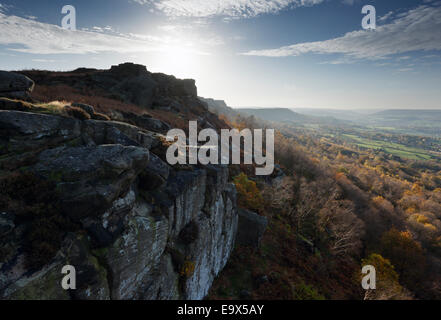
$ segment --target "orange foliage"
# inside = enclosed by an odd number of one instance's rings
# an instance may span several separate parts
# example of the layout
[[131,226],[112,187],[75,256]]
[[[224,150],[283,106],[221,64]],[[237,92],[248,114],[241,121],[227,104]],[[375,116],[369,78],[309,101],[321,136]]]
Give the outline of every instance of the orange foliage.
[[418,285],[418,280],[424,271],[425,265],[425,258],[423,250],[420,244],[413,239],[409,231],[399,231],[396,229],[391,229],[382,236],[381,241],[381,251],[382,255],[390,260],[400,275],[403,282],[408,288],[413,289]]
[[259,212],[263,209],[264,201],[259,189],[254,181],[248,179],[247,174],[241,173],[233,179],[235,185],[238,193],[238,200],[239,206],[255,211]]

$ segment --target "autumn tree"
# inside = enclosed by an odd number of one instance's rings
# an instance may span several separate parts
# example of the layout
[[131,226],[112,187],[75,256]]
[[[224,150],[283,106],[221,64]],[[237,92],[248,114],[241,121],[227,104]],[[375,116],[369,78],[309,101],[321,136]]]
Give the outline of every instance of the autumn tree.
[[[380,255],[381,254],[371,253],[368,258],[362,260],[362,267],[369,265],[374,266],[376,275],[376,290],[365,290],[364,300],[406,300],[411,299],[410,293],[399,284],[399,276],[394,267],[389,260]],[[359,279],[361,280],[361,278],[366,275],[360,275]]]
[[357,254],[362,246],[361,239],[364,233],[364,224],[354,213],[354,206],[352,202],[347,200],[331,200],[320,210],[319,215],[318,224],[322,234],[326,234],[326,241],[329,247],[331,254],[336,255],[340,255]]
[[243,173],[241,173],[232,179],[236,187],[238,194],[238,202],[239,206],[255,211],[259,212],[263,209],[264,201],[260,191],[257,186],[255,182],[249,179],[247,175]]
[[403,284],[407,286],[410,290],[417,286],[418,282],[422,278],[425,267],[425,256],[421,245],[412,238],[410,232],[406,231],[402,232],[394,228],[382,235],[380,243],[380,250],[382,255],[390,260],[395,267]]

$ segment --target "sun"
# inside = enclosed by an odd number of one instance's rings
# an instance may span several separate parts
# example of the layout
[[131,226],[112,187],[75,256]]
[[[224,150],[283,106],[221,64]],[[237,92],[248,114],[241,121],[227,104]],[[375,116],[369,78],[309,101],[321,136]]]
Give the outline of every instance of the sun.
[[198,68],[199,70],[201,58],[207,54],[195,48],[195,47],[187,45],[167,45],[162,48],[158,51],[156,64],[158,69],[165,73],[172,74],[178,77],[182,78],[186,78],[192,76]]

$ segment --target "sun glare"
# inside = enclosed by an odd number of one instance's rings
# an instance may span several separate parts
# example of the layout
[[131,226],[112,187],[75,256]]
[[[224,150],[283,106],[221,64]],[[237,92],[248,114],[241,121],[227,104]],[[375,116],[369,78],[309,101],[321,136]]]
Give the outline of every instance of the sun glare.
[[206,53],[200,51],[191,46],[177,45],[167,46],[158,52],[157,57],[156,64],[158,69],[166,73],[173,74],[178,77],[191,77],[199,69],[199,65],[200,59],[203,55],[206,55]]

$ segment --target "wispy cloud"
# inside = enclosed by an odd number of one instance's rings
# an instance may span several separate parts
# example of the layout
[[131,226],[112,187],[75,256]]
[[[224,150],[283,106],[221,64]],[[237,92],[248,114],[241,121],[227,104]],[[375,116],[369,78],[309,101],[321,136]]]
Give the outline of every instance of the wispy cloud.
[[326,0],[132,0],[141,4],[153,5],[158,10],[169,16],[180,17],[206,17],[219,16],[241,18],[255,17],[262,14],[275,13],[285,9],[303,6],[312,6],[323,2]]
[[253,50],[243,53],[241,55],[275,57],[297,56],[308,53],[325,54],[342,54],[349,58],[364,59],[382,59],[391,55],[415,51],[420,51],[441,50],[441,6],[438,5],[434,6],[423,5],[400,14],[391,23],[378,26],[376,30],[372,31],[368,31],[362,30],[350,32],[341,37],[323,41],[301,43],[282,47],[274,49],[258,50]]
[[89,29],[74,31],[66,30],[58,26],[16,16],[0,13],[0,45],[4,45],[9,46],[9,50],[20,52],[38,54],[80,54],[106,52],[125,53],[163,51],[167,51],[170,45],[175,46],[180,45],[183,51],[194,54],[206,55],[207,53],[196,49],[194,46],[179,42],[183,40],[182,39],[159,36],[132,34],[124,34],[116,32],[110,27],[96,27]]
[[383,22],[387,21],[388,19],[392,17],[394,13],[393,11],[390,11],[384,15],[379,17],[378,20],[378,21]]
[[396,71],[400,72],[409,72],[415,70],[412,68],[401,68]]
[[46,63],[50,63],[59,62],[59,60],[49,59],[32,59],[33,62]]
[[401,56],[403,57],[398,57],[397,60],[399,61],[411,59],[411,56]]
[[354,5],[354,3],[361,1],[359,0],[342,0],[342,3],[348,5],[352,5],[350,6]]

